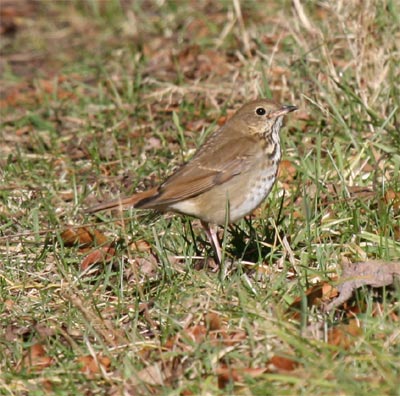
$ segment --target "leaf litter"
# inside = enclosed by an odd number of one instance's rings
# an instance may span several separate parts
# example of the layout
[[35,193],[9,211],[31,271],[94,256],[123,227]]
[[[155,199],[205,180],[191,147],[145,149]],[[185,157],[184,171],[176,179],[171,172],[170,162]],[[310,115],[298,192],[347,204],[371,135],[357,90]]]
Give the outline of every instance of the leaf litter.
[[[249,17],[246,10],[225,12],[218,9],[208,17],[220,26],[225,25],[220,37],[215,37],[216,47],[205,49],[191,43],[189,37],[206,39],[214,36],[208,22],[189,19],[184,45],[174,48],[179,39],[173,28],[165,38],[157,31],[141,32],[139,28],[129,30],[129,43],[143,46],[143,55],[149,59],[143,64],[143,84],[150,89],[140,94],[141,106],[147,107],[151,123],[136,114],[137,108],[126,102],[104,106],[88,105],[89,118],[79,115],[68,119],[59,103],[79,100],[74,94],[86,95],[88,100],[95,101],[97,79],[72,76],[53,79],[60,67],[74,57],[76,49],[85,50],[84,39],[92,44],[100,37],[97,51],[108,47],[113,41],[101,41],[101,28],[88,22],[72,8],[65,15],[60,36],[43,33],[42,37],[50,42],[49,50],[6,55],[15,74],[31,78],[39,67],[44,77],[34,83],[7,83],[8,95],[0,97],[3,109],[12,108],[14,113],[7,117],[11,127],[2,141],[5,155],[0,159],[2,166],[6,157],[15,155],[15,145],[37,159],[52,156],[60,165],[59,152],[51,154],[52,142],[42,134],[46,154],[39,153],[30,138],[35,125],[24,126],[14,135],[11,123],[22,120],[28,108],[45,107],[50,97],[56,117],[47,117],[44,111],[40,113],[43,119],[50,121],[54,129],[60,128],[71,144],[60,144],[60,151],[68,160],[83,161],[76,167],[64,162],[55,176],[61,180],[67,174],[78,178],[91,171],[84,164],[92,159],[89,151],[94,135],[100,142],[103,137],[104,118],[121,110],[136,115],[127,118],[120,128],[107,129],[108,134],[116,133],[112,144],[99,150],[100,158],[108,163],[100,165],[101,178],[93,171],[88,180],[92,188],[110,186],[112,193],[132,186],[131,180],[113,176],[121,164],[119,154],[135,156],[142,152],[140,147],[126,148],[129,141],[122,133],[132,122],[131,138],[149,137],[144,146],[150,160],[163,146],[163,139],[168,140],[168,149],[177,153],[179,146],[167,133],[171,115],[161,111],[179,111],[185,101],[209,109],[203,123],[183,119],[189,132],[200,133],[224,107],[228,97],[232,105],[260,92],[261,87],[254,83],[261,75],[251,71],[257,54],[263,57],[262,67],[272,64],[267,70],[268,90],[276,98],[290,96],[295,70],[290,70],[283,61],[273,62],[275,49],[282,53],[292,38],[300,45],[304,36],[296,34],[295,27],[258,34],[256,30],[245,30]],[[154,316],[152,302],[142,301],[137,315],[147,323],[138,325],[137,333],[146,334],[142,363],[145,368],[138,372],[143,382],[153,385],[172,385],[196,370],[196,347],[206,343],[222,350],[214,356],[212,368],[221,389],[232,383],[243,384],[247,377],[255,378],[271,372],[285,373],[302,368],[289,346],[285,352],[278,348],[265,358],[266,364],[255,363],[255,367],[247,366],[231,352],[245,350],[249,362],[253,362],[252,348],[244,348],[251,335],[231,318],[227,319],[214,312],[204,315],[199,322],[192,323],[189,317],[184,319],[182,328],[157,345],[157,353],[150,355],[146,351],[159,341],[154,336],[163,324]],[[357,264],[359,270],[344,268],[340,278],[313,286],[305,292],[309,309],[326,306],[331,310],[342,305],[347,315],[358,314],[345,305],[356,289],[363,286],[379,287],[392,285],[398,275],[398,269],[387,262],[381,262],[382,273],[373,262],[365,261]],[[86,287],[64,296],[63,305],[70,304],[79,310],[102,342],[111,348],[136,348],[124,334],[123,326],[130,327],[130,310],[136,312],[135,303],[117,321],[115,313],[119,304],[113,293],[103,293],[108,304],[107,309],[88,302]],[[120,253],[114,250],[114,241],[98,231],[97,225],[68,230],[62,236],[65,246],[78,248],[81,271],[100,263],[108,263]],[[137,268],[142,268],[146,285],[152,290],[150,279],[154,280],[160,272],[160,258],[153,251],[149,243],[141,236],[137,242],[132,242],[121,258],[127,262],[123,276],[137,284]],[[8,37],[17,32],[25,32],[35,17],[28,2],[18,9],[9,1],[0,30]],[[361,336],[363,323],[356,318],[329,329],[327,343],[347,350]],[[23,362],[33,371],[45,369],[55,363],[47,355],[47,347],[39,341],[26,349]],[[296,192],[296,184],[302,174],[298,159],[282,161],[280,183],[288,195]],[[318,118],[303,112],[297,121],[306,143],[296,148],[302,157],[308,157],[315,142],[307,138],[307,133],[317,125]],[[112,369],[107,359],[95,353],[78,357],[86,374],[93,379],[103,369]],[[124,92],[123,67],[133,76],[138,71],[115,52],[113,56],[117,65],[111,72],[110,82],[118,93]],[[350,178],[351,183],[339,186],[349,192],[351,201],[366,203],[372,198],[379,198],[375,187],[358,187],[349,185],[357,181]],[[342,199],[333,184],[321,180],[325,188],[320,195],[320,211]],[[399,213],[399,192],[390,188],[382,200],[395,214]],[[71,204],[75,196],[72,189],[61,191],[53,201],[53,205]],[[284,26],[280,17],[263,17],[260,12],[260,21],[265,25]],[[94,134],[83,140],[76,139],[78,130],[94,126]],[[355,172],[367,176],[375,167],[361,162]],[[305,187],[311,198],[317,197],[316,183],[307,181]],[[318,7],[317,14],[330,21],[331,7]],[[354,66],[348,61],[334,58],[333,63],[349,71]],[[8,291],[12,294],[22,291],[22,282],[11,282]],[[84,332],[80,327],[68,333],[73,340],[79,340]],[[8,317],[19,307],[10,300],[6,303]],[[25,329],[17,322],[9,331],[14,336]],[[102,100],[115,101],[110,91],[104,88]],[[320,71],[316,75],[319,84],[327,81],[329,77]],[[153,174],[145,182],[153,185],[162,176]],[[182,256],[179,260],[179,274],[187,274]],[[313,32],[315,27],[304,17],[300,22]],[[97,11],[103,16],[107,14],[106,4],[102,3]],[[298,209],[302,206],[304,198],[299,196],[294,204]],[[223,35],[230,33],[231,44],[226,47]],[[300,209],[292,216],[299,220],[305,218]],[[162,138],[151,135],[155,128],[160,128]],[[302,296],[291,307],[300,310]],[[90,88],[71,87],[75,81],[79,85],[88,84]],[[17,216],[7,205],[7,217]],[[55,59],[49,55],[63,53],[62,59]],[[27,271],[35,258],[31,254],[32,260],[25,262]],[[35,203],[35,196],[29,196],[26,201]],[[296,267],[296,277],[290,277],[289,282],[301,275]],[[131,14],[132,20],[140,20],[141,16]],[[294,202],[287,198],[284,209]],[[325,233],[324,238],[332,239],[332,233]],[[235,25],[238,17],[241,22],[239,30]],[[54,43],[63,50],[54,52]],[[157,14],[153,10],[148,18],[155,18]],[[37,277],[56,276],[54,272]],[[334,50],[341,50],[339,39]],[[256,332],[257,323],[248,327]],[[268,49],[258,46],[259,39]],[[368,81],[376,85],[373,78],[364,78]],[[354,159],[350,151],[348,157],[350,162]],[[196,120],[204,115],[196,112]],[[290,318],[297,323],[300,316]],[[400,232],[398,227],[394,229],[395,236]],[[358,313],[366,312],[361,305]],[[324,114],[330,116],[327,105]],[[373,309],[379,314],[379,304]],[[17,184],[11,189],[20,191]],[[166,21],[158,20],[159,27]],[[74,37],[79,31],[80,40]],[[244,43],[241,31],[247,38]],[[374,76],[374,66],[369,70]],[[217,122],[224,122],[224,115]],[[322,144],[329,148],[329,141]],[[320,317],[320,324],[327,324]],[[175,82],[183,77],[181,84]],[[45,215],[41,220],[46,225]]]

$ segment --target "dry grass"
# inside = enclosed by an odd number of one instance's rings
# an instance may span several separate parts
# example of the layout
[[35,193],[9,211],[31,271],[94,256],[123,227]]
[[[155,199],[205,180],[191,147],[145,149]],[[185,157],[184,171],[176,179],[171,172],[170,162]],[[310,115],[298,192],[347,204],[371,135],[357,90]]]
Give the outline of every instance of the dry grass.
[[[1,81],[0,194],[0,394],[165,394],[188,395],[397,394],[399,385],[399,288],[363,289],[343,308],[324,315],[317,299],[307,299],[306,290],[340,272],[340,262],[376,259],[391,261],[400,258],[400,138],[399,133],[400,63],[400,10],[396,2],[274,2],[266,6],[257,2],[167,2],[158,7],[151,2],[109,1],[39,2],[2,3]],[[197,222],[178,216],[133,212],[112,218],[106,213],[97,218],[85,216],[82,209],[98,200],[155,185],[188,158],[213,128],[242,103],[261,95],[299,106],[282,135],[285,156],[278,184],[261,209],[226,233],[227,260],[222,271],[216,273],[211,253]],[[80,245],[67,240],[63,230],[82,231],[83,224],[87,229],[79,237]],[[100,249],[92,240],[109,247]]]

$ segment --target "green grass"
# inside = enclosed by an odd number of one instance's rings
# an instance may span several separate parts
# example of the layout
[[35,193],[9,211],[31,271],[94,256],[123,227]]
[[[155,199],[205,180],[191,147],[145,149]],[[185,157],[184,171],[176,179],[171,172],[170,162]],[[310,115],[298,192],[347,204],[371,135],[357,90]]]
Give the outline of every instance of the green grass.
[[[395,1],[366,4],[361,10],[357,5],[307,2],[301,15],[290,2],[275,2],[263,8],[256,2],[241,2],[243,26],[232,2],[209,3],[169,2],[159,7],[149,2],[92,1],[22,3],[15,33],[5,33],[1,39],[0,238],[0,395],[73,394],[250,395],[398,395],[400,386],[399,287],[358,290],[350,304],[358,311],[341,309],[324,315],[317,304],[307,308],[306,289],[339,273],[341,261],[400,260],[400,114],[399,31],[400,9]],[[283,173],[270,196],[253,218],[242,220],[226,233],[226,259],[222,272],[214,272],[212,251],[197,221],[176,215],[131,210],[122,215],[84,215],[84,209],[97,201],[155,186],[192,155],[222,117],[257,95],[300,106],[299,112],[291,114],[282,133],[284,159],[294,167],[293,173]],[[115,250],[113,257],[82,270],[83,259],[100,248],[67,244],[61,234],[66,228],[83,226],[105,234]],[[362,331],[350,337],[347,345],[326,342],[332,330],[342,329],[356,317]],[[104,371],[81,372],[79,360],[88,355],[104,359]],[[28,359],[33,344],[43,345],[46,367],[40,369]],[[271,369],[271,357],[288,357],[298,365],[289,371]],[[298,298],[304,299],[298,318],[287,312],[290,304]],[[249,369],[269,369],[257,376]]]

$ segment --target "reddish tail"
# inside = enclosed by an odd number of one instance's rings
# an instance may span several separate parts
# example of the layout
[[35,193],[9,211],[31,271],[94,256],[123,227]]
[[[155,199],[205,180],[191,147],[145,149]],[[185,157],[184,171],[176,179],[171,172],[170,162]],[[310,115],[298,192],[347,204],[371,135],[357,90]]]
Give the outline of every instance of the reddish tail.
[[122,210],[128,207],[135,207],[138,203],[144,199],[152,197],[157,195],[157,188],[152,189],[138,193],[126,198],[120,198],[102,203],[89,208],[84,212],[89,213],[94,213],[105,210],[119,209]]

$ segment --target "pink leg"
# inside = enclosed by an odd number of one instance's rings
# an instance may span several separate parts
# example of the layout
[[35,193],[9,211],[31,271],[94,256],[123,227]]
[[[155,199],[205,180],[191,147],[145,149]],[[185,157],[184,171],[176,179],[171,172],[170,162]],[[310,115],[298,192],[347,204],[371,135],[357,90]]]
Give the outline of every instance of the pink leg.
[[216,252],[219,264],[221,264],[222,260],[222,254],[221,249],[216,232],[216,229],[210,226],[208,223],[201,221],[201,223],[209,240],[215,251]]

